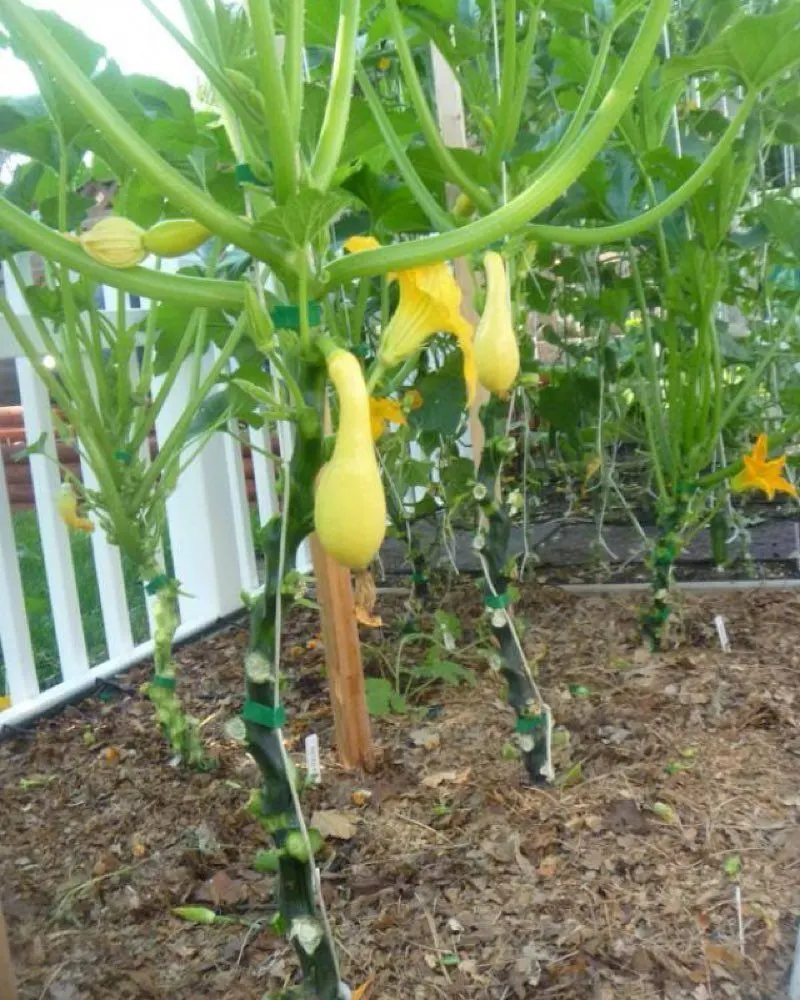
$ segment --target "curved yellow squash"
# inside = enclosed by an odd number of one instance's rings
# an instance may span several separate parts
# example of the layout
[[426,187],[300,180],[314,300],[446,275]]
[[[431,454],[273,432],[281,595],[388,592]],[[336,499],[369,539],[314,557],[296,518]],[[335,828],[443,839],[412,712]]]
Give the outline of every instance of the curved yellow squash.
[[336,389],[340,404],[339,425],[332,457],[320,474],[315,497],[315,528],[320,542],[326,552],[342,565],[354,570],[365,569],[376,555],[384,538],[386,522],[386,503],[371,432],[369,399],[360,364],[355,356],[345,350],[335,350],[327,359],[328,374]]
[[485,388],[498,395],[505,395],[513,384],[519,372],[520,364],[519,350],[513,325],[508,286],[503,258],[498,253],[490,251],[483,257],[487,280],[487,293],[485,309],[478,325],[474,341],[474,350],[478,379]]

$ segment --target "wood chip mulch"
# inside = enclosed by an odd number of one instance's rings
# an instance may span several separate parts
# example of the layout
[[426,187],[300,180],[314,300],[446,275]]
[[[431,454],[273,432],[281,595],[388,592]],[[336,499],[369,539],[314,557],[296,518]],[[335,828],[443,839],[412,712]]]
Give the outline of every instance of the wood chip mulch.
[[[514,720],[503,701],[501,680],[486,667],[478,669],[477,686],[429,690],[413,718],[392,716],[373,721],[381,765],[371,776],[345,773],[336,764],[314,613],[300,608],[291,618],[286,647],[292,749],[300,755],[305,734],[316,731],[323,747],[323,786],[306,794],[308,814],[321,811],[332,832],[320,860],[323,890],[340,950],[343,976],[354,988],[374,976],[368,1000],[563,998],[567,1000],[780,1000],[785,994],[800,906],[800,603],[791,593],[762,593],[684,597],[668,651],[653,656],[637,642],[635,598],[577,598],[531,584],[518,607],[527,647],[559,725],[570,733],[555,762],[564,787],[529,789],[508,746]],[[182,690],[220,764],[212,774],[186,773],[172,767],[138,686],[148,675],[146,664],[119,678],[119,688],[94,696],[0,744],[0,897],[10,932],[22,1000],[261,1000],[291,986],[296,967],[293,951],[268,927],[275,910],[275,877],[252,868],[266,836],[242,808],[257,780],[255,767],[223,728],[241,707],[244,625],[235,625],[180,650]],[[460,615],[468,643],[481,613],[476,588],[467,581],[443,596],[441,604]],[[204,906],[237,920],[209,927],[183,922],[170,911],[185,903]],[[733,650],[719,651],[713,615],[724,614]],[[401,609],[399,598],[384,598],[379,610],[391,627]],[[396,637],[383,637],[392,660]]]

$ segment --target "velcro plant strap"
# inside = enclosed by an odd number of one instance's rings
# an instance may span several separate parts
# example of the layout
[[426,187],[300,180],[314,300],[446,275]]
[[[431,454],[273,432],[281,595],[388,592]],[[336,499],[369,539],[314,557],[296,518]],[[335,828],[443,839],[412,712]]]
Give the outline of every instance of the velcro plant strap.
[[[300,330],[300,311],[298,305],[276,305],[270,311],[270,316],[276,328],[281,329]],[[318,326],[321,321],[321,307],[319,302],[309,301],[307,305],[308,311],[308,321],[310,326]]]
[[517,733],[524,734],[534,733],[546,724],[546,716],[543,714],[534,716],[521,716],[517,718],[515,729]]
[[286,721],[285,709],[281,704],[274,708],[248,699],[244,704],[241,715],[244,720],[261,726],[268,729],[277,729],[282,727]]
[[131,452],[124,449],[118,449],[113,452],[114,459],[124,465],[129,465],[132,460],[132,456]]
[[241,163],[236,165],[234,172],[235,180],[237,184],[242,184],[247,183],[265,187],[267,186],[265,182],[259,180],[248,163]]
[[160,590],[166,588],[170,583],[170,577],[166,574],[159,574],[151,579],[145,586],[146,593],[153,596]]
[[488,594],[484,596],[484,606],[489,609],[494,610],[501,610],[507,608],[510,602],[509,594],[507,592],[500,594]]
[[411,575],[411,579],[414,584],[424,584],[428,582],[428,578],[425,572],[413,572]]
[[176,679],[170,676],[155,674],[150,683],[155,687],[162,688],[169,691],[174,691],[176,687]]

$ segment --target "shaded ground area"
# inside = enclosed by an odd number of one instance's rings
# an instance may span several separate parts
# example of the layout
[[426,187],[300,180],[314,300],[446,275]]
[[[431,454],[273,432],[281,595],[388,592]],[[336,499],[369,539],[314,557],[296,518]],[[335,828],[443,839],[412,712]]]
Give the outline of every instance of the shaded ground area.
[[[784,995],[800,901],[800,708],[796,597],[785,593],[684,598],[671,650],[654,658],[636,641],[636,603],[627,599],[577,598],[530,586],[521,601],[527,651],[540,665],[541,679],[558,721],[571,735],[556,764],[566,788],[526,790],[508,744],[512,723],[497,675],[479,666],[476,687],[428,691],[416,717],[384,717],[374,723],[382,763],[374,776],[345,775],[334,763],[322,663],[310,610],[294,614],[285,655],[292,682],[289,729],[296,749],[313,729],[323,745],[324,786],[307,795],[308,812],[323,810],[331,836],[321,860],[323,885],[348,981],[356,986],[373,974],[372,1000],[567,998],[571,1000],[709,1000],[721,997],[773,1000]],[[243,629],[235,626],[181,650],[183,687],[221,764],[214,774],[176,773],[152,728],[149,707],[136,691],[147,669],[129,672],[111,697],[89,699],[0,746],[0,894],[10,928],[23,1000],[258,1000],[290,983],[296,966],[290,950],[264,925],[274,912],[275,878],[253,871],[253,859],[265,836],[242,809],[256,778],[254,767],[223,729],[241,705]],[[475,586],[467,581],[441,600],[464,621],[463,643],[474,642],[482,611]],[[169,910],[186,902],[212,907],[238,921],[209,927],[182,923]],[[734,650],[720,654],[711,619],[724,613]],[[390,630],[402,606],[392,597],[380,609]]]
[[[646,582],[651,577],[645,564],[650,545],[628,521],[605,523],[600,542],[596,522],[585,512],[566,519],[557,516],[532,521],[527,530],[527,552],[540,580],[556,584],[594,582]],[[715,566],[711,557],[711,543],[708,530],[703,530],[678,554],[675,577],[680,580],[742,580],[800,578],[800,533],[796,519],[766,505],[753,504],[749,510],[752,523],[748,530],[749,539],[732,533],[722,568]],[[461,572],[480,572],[480,563],[473,547],[474,531],[456,527],[452,538],[450,556],[437,542],[437,533],[432,523],[420,522],[412,528],[429,560],[434,566],[446,569],[454,563]],[[396,539],[388,539],[380,553],[387,573],[407,573],[406,546]],[[510,549],[516,556],[525,553],[525,536],[519,524],[511,528]],[[646,521],[641,529],[650,541],[656,537],[656,528]]]

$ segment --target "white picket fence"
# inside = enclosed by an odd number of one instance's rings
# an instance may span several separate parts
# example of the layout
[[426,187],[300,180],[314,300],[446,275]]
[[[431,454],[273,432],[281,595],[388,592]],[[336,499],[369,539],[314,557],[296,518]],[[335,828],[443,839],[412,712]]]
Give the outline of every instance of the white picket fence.
[[[5,470],[0,462],[0,635],[10,706],[0,713],[0,728],[19,724],[91,688],[97,680],[111,676],[151,655],[153,642],[134,643],[120,553],[98,528],[92,535],[92,550],[109,659],[93,664],[89,661],[68,530],[58,516],[55,503],[60,487],[50,398],[43,384],[0,319],[0,358],[14,358],[24,416],[26,441],[31,444],[45,434],[44,452],[30,457],[35,506],[60,667],[61,682],[41,691],[24,599],[23,586]],[[242,607],[242,591],[256,591],[259,581],[241,446],[232,436],[217,433],[183,474],[167,505],[168,534],[175,574],[186,593],[180,597],[179,639],[188,638]],[[273,463],[269,458],[271,435],[267,428],[250,431],[258,512],[261,524],[278,509]],[[156,424],[156,440],[164,440],[182,411],[189,384],[189,370],[178,379]],[[6,268],[4,275],[5,294],[32,336],[36,335],[23,297]],[[129,323],[144,315],[150,303],[127,299]],[[290,428],[278,428],[282,451],[286,457],[291,447]],[[304,547],[298,569],[310,570],[310,556]],[[103,289],[105,304],[116,302],[116,291]],[[23,254],[18,259],[25,274],[29,259]],[[92,481],[91,470],[82,465],[84,480]]]

